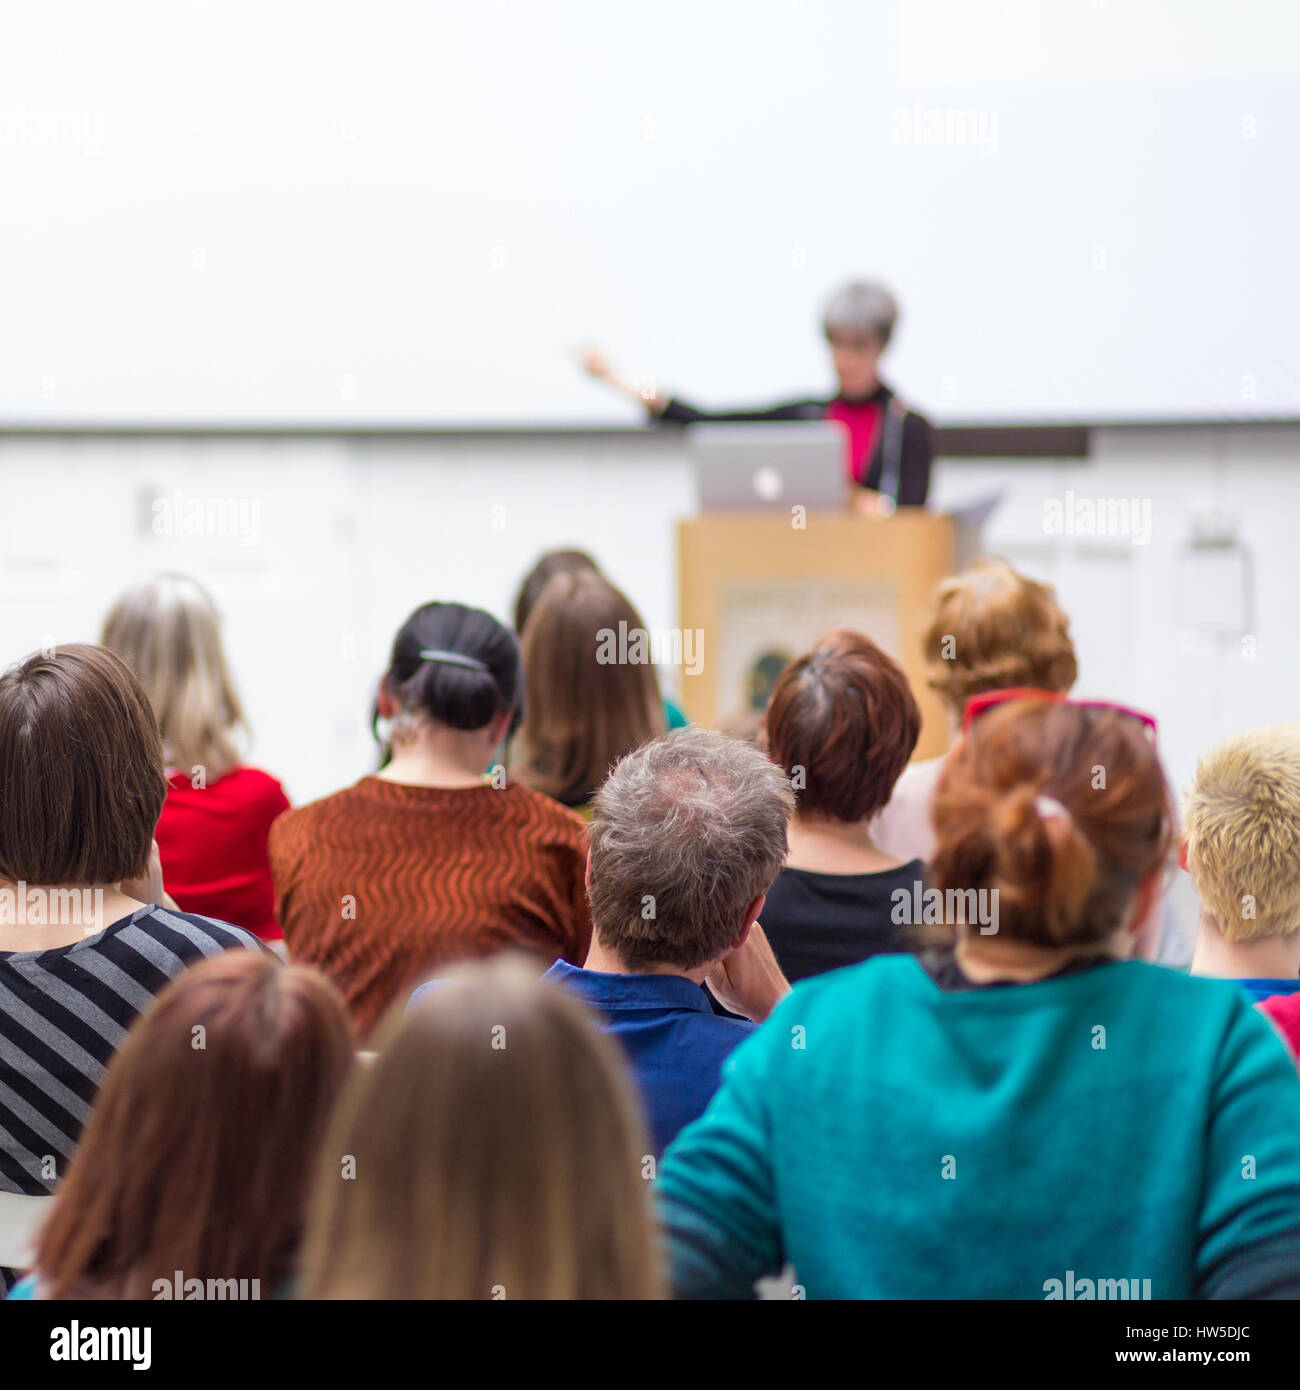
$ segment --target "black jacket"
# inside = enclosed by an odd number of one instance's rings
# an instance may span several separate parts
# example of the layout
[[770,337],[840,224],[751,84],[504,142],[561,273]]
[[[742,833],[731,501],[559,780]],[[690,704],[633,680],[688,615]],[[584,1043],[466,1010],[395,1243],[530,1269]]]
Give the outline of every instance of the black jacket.
[[[927,500],[936,434],[927,418],[907,408],[889,388],[881,384],[871,398],[883,400],[886,412],[883,426],[879,432],[863,485],[891,496],[898,506],[923,506]],[[792,421],[825,419],[833,399],[810,399],[765,408],[716,412],[704,411],[674,397],[655,419],[664,423]]]

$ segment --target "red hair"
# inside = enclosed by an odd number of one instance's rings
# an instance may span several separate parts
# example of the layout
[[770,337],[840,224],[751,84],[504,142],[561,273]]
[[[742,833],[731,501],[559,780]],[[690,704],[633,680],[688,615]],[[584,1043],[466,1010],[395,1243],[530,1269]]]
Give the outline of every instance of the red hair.
[[894,661],[864,634],[836,629],[823,636],[813,649],[789,664],[778,678],[766,713],[765,728],[769,754],[793,779],[799,812],[814,812],[850,823],[866,819],[884,807],[913,752],[920,732],[920,712],[904,672]]
[[936,888],[997,891],[999,934],[1045,946],[1102,944],[1121,928],[1137,886],[1169,860],[1173,844],[1174,806],[1152,741],[1139,721],[1113,709],[1023,700],[1002,705],[981,716],[945,762],[931,807],[938,845],[931,864]]
[[309,1183],[332,1107],[352,1064],[353,1046],[343,1000],[329,980],[312,968],[285,965],[268,953],[232,949],[192,967],[167,986],[133,1027],[109,1065],[76,1154],[37,1242],[35,1269],[49,1297],[149,1298],[154,1281],[182,1271],[186,1279],[258,1279],[267,1298],[292,1271],[305,1214]]

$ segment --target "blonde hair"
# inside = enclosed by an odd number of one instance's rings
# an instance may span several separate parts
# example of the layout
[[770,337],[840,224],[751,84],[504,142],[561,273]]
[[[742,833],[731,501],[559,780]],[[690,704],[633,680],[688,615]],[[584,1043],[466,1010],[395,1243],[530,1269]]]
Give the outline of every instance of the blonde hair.
[[1187,794],[1184,829],[1187,840],[1187,864],[1204,908],[1226,940],[1245,941],[1288,935],[1300,927],[1300,723],[1259,727],[1221,742],[1199,761],[1194,781]]
[[242,761],[235,734],[248,724],[227,666],[220,638],[220,617],[209,595],[194,579],[178,574],[163,574],[128,591],[117,600],[104,621],[101,643],[127,662],[143,686],[158,721],[167,767],[188,770],[201,766],[209,781],[215,781]]
[[923,640],[928,682],[957,719],[968,701],[974,694],[1022,686],[1063,693],[1071,689],[1079,673],[1067,618],[1050,586],[1028,579],[999,557],[982,557],[960,573],[941,582],[935,593],[931,621]]
[[460,968],[382,1029],[377,1056],[346,1089],[322,1153],[303,1258],[303,1297],[337,1299],[617,1299],[661,1297],[663,1289],[644,1166],[650,1149],[620,1050],[582,1006],[520,959],[501,957]]

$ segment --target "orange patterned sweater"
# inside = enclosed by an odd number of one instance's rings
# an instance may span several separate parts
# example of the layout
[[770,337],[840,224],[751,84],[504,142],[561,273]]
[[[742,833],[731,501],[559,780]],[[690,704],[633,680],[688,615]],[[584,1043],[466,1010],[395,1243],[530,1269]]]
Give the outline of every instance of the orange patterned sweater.
[[364,1041],[389,1006],[444,966],[512,947],[536,954],[541,971],[558,956],[581,966],[590,944],[590,916],[584,888],[587,828],[577,816],[523,784],[452,789],[409,786],[367,776],[353,786],[277,818],[270,833],[269,856],[276,889],[276,911],[293,961],[315,965],[337,983],[347,1000],[358,1039]]

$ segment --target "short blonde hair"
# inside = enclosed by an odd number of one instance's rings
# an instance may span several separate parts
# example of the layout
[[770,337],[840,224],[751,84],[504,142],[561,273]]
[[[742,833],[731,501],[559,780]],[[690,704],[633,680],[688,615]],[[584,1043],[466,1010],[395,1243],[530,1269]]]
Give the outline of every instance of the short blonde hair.
[[1078,665],[1067,618],[1050,586],[1026,578],[1003,559],[984,556],[960,573],[943,581],[935,592],[931,621],[922,642],[928,683],[958,720],[968,700],[978,693],[1016,687],[1029,687],[1060,693],[1070,690],[1078,676]]
[[1187,863],[1203,906],[1225,938],[1234,942],[1289,935],[1300,926],[1300,722],[1260,727],[1223,741],[1202,758],[1186,798],[1184,833],[1187,839]]
[[201,766],[209,783],[236,767],[241,760],[235,734],[241,729],[247,730],[247,722],[227,666],[221,642],[219,613],[207,593],[195,580],[183,575],[165,574],[125,592],[113,606],[105,620],[101,641],[132,669],[147,694],[159,726],[167,767],[188,771]]

